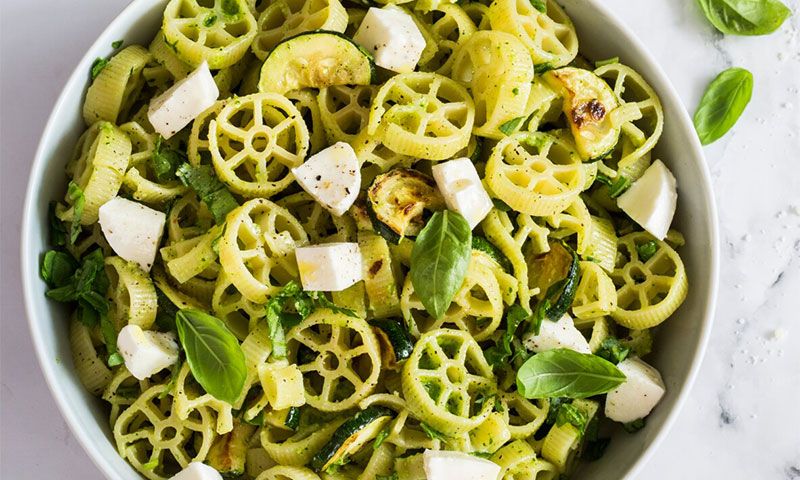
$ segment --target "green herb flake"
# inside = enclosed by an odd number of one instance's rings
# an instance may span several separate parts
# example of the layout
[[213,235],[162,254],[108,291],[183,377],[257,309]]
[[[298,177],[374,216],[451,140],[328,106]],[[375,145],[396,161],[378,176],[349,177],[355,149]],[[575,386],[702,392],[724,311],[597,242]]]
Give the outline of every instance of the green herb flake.
[[619,57],[614,57],[603,60],[600,60],[595,62],[595,68],[599,68],[607,65],[616,64],[620,62],[620,61]]
[[420,427],[429,438],[436,440],[447,440],[444,434],[436,430],[425,423],[421,421]]
[[238,0],[222,0],[222,4],[221,8],[223,13],[228,16],[235,16],[239,14],[241,10],[239,4]]
[[719,74],[710,84],[707,88],[693,117],[694,125],[700,140],[703,145],[711,144],[726,134],[736,123],[751,100],[754,82],[753,75],[747,70],[740,68],[730,68]]
[[646,262],[655,255],[659,247],[658,242],[652,240],[638,246],[637,247],[637,252],[638,256],[641,261]]
[[632,182],[631,182],[629,178],[621,175],[617,177],[617,178],[609,188],[609,196],[614,199],[617,198],[630,188]]
[[505,135],[510,135],[515,132],[524,121],[528,117],[524,116],[520,116],[508,121],[499,126],[499,130]]
[[581,454],[581,458],[589,462],[599,460],[604,455],[606,450],[610,443],[610,438],[597,438],[599,439],[587,441]]
[[582,435],[585,430],[588,420],[587,414],[570,403],[564,403],[559,406],[556,416],[555,424],[559,426],[567,424],[572,424]]
[[109,60],[103,58],[97,57],[93,62],[90,69],[91,79],[94,80],[107,65],[109,62]]
[[646,423],[646,419],[642,418],[628,423],[623,424],[623,427],[627,433],[634,433],[640,430],[645,427]]
[[607,337],[601,344],[598,350],[595,354],[600,357],[616,365],[627,358],[630,352],[630,348],[626,346],[618,339],[614,337]]
[[493,198],[492,201],[494,208],[502,212],[508,212],[512,210],[512,209],[508,204],[503,201],[499,199]]
[[83,191],[75,182],[70,181],[68,186],[67,197],[71,203],[73,208],[72,219],[70,226],[69,237],[69,242],[74,245],[82,229],[81,224],[81,220],[83,213],[85,202],[85,196]]
[[205,27],[209,27],[213,26],[216,22],[218,18],[217,15],[212,13],[205,17],[204,21],[203,19],[203,24]]
[[151,158],[151,162],[154,174],[158,182],[163,183],[176,180],[176,172],[179,166],[187,161],[187,156],[178,150],[172,149],[164,145],[162,136],[158,135],[155,144]]
[[118,49],[124,44],[124,40],[117,40],[113,42],[112,43],[111,45],[113,49]]
[[376,450],[379,448],[390,434],[390,428],[388,427],[380,431],[376,437],[373,443],[373,449]]
[[512,90],[512,92],[515,96],[519,95],[519,89],[518,87],[514,87]]
[[530,0],[531,5],[537,10],[542,13],[546,13],[547,12],[547,8],[546,1],[544,0]]
[[202,165],[195,167],[187,163],[184,163],[177,168],[176,175],[186,185],[193,189],[210,210],[217,224],[223,223],[228,213],[239,206],[237,201],[224,185],[216,176],[212,166],[208,165]]

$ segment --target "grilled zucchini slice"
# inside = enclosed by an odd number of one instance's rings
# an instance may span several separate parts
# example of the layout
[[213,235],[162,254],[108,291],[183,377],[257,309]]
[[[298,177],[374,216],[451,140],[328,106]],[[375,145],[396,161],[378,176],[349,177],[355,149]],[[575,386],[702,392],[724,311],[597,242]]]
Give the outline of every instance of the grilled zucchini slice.
[[340,465],[346,463],[347,459],[355,453],[368,442],[376,437],[379,433],[392,418],[393,412],[385,407],[373,405],[357,413],[350,419],[344,422],[334,433],[330,441],[326,444],[315,454],[310,463],[311,467],[317,471],[324,471],[333,465]]
[[385,365],[389,368],[395,368],[401,362],[408,358],[413,350],[414,345],[414,341],[405,325],[402,321],[389,318],[384,319],[376,319],[369,322],[381,345],[382,355],[382,359]]

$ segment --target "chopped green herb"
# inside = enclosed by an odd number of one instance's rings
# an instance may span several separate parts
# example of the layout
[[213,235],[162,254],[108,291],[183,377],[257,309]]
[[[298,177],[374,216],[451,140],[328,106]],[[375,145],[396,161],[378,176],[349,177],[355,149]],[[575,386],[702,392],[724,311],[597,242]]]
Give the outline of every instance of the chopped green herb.
[[547,11],[546,1],[544,0],[530,0],[531,5],[537,10],[542,13],[546,13]]
[[512,348],[512,341],[518,328],[524,321],[528,320],[531,316],[520,304],[514,304],[508,309],[505,317],[506,323],[506,330],[497,345],[489,348],[485,353],[487,360],[493,367],[501,367],[513,353]]
[[235,0],[222,0],[222,10],[225,15],[232,16],[238,15],[240,12],[239,3]]
[[212,166],[208,165],[202,165],[195,167],[187,163],[183,163],[176,171],[176,176],[186,185],[193,189],[210,210],[217,224],[224,222],[226,217],[229,212],[238,207],[238,203],[222,182],[216,176]]
[[159,461],[157,457],[156,457],[144,464],[142,466],[143,469],[152,471],[153,470],[159,465]]
[[521,116],[508,121],[500,125],[499,129],[503,134],[508,135],[512,134],[524,121],[528,117],[524,116]]
[[620,175],[613,183],[609,188],[609,196],[612,198],[617,198],[630,188],[631,183],[630,179],[624,176]]
[[124,44],[124,40],[119,40],[112,42],[111,46],[112,46],[113,49],[118,49]]
[[481,452],[475,451],[477,452],[470,452],[471,455],[481,458],[485,459],[489,459],[494,455],[490,452]]
[[393,474],[387,475],[376,475],[375,480],[399,480],[398,474],[395,472],[391,473]]
[[556,416],[556,425],[561,426],[565,424],[572,424],[582,435],[585,430],[588,419],[587,415],[581,410],[577,408],[571,403],[564,403],[559,406]]
[[537,75],[539,75],[551,70],[554,68],[552,64],[548,63],[544,63],[542,64],[538,64],[534,65],[534,70]]
[[493,204],[496,209],[502,212],[508,212],[512,210],[512,209],[508,204],[503,201],[499,199],[493,198],[495,199],[492,199]]
[[163,399],[172,394],[174,389],[177,382],[178,376],[180,371],[182,367],[182,363],[178,360],[171,368],[169,381],[163,390],[158,397],[159,399]]
[[41,275],[47,284],[54,288],[61,287],[67,284],[79,266],[72,256],[64,252],[55,250],[51,250],[46,253],[43,260],[41,270]]
[[373,443],[373,449],[377,450],[390,434],[390,428],[388,427],[380,431],[376,437]]
[[614,364],[617,364],[626,359],[630,352],[630,349],[622,343],[619,339],[610,336],[604,340],[595,355],[605,359]]
[[71,180],[68,186],[67,195],[73,206],[73,216],[70,226],[70,231],[69,240],[70,244],[74,244],[78,237],[82,229],[81,224],[81,219],[85,203],[85,198],[83,190],[78,185]]
[[610,187],[613,184],[613,180],[605,174],[599,172],[596,177],[595,181]]
[[599,439],[587,441],[581,454],[581,458],[590,462],[600,459],[604,454],[610,442],[610,438],[597,438]]
[[216,24],[217,19],[216,15],[212,13],[212,14],[208,15],[203,21],[203,25],[206,27],[210,27],[214,25],[215,22]]
[[652,240],[641,245],[637,246],[637,252],[638,256],[641,261],[645,262],[652,258],[658,250],[659,245],[656,241]]
[[607,65],[619,63],[620,61],[619,57],[613,57],[608,59],[596,61],[595,64],[595,68],[599,68]]
[[186,155],[179,151],[165,146],[161,135],[158,134],[151,159],[154,174],[158,182],[168,182],[176,179],[176,171],[181,164],[185,163],[187,159]]
[[634,433],[640,430],[645,427],[646,423],[646,419],[642,418],[628,423],[623,424],[623,427],[627,433]]
[[66,245],[66,229],[63,223],[56,214],[56,202],[51,202],[49,206],[48,215],[50,231],[50,240],[53,245],[57,247]]
[[420,427],[425,433],[429,438],[436,440],[444,440],[446,439],[445,435],[438,431],[434,429],[425,423],[421,421]]
[[514,87],[512,90],[512,92],[515,96],[519,94],[519,89],[518,87]]
[[155,322],[159,329],[163,331],[176,331],[175,321],[175,317],[179,310],[179,308],[163,293],[161,289],[156,286],[157,304],[157,312]]
[[109,60],[103,58],[97,57],[94,61],[91,66],[90,73],[93,81],[107,65],[109,62]]

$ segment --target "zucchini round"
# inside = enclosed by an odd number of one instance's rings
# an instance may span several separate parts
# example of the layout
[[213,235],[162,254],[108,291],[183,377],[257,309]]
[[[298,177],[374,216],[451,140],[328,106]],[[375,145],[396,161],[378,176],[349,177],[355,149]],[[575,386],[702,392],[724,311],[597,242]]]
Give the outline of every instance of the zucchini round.
[[367,207],[375,230],[389,242],[396,244],[404,237],[413,237],[419,234],[426,222],[425,213],[445,209],[445,203],[432,178],[418,171],[399,168],[377,176],[367,191],[368,202]]
[[497,247],[482,236],[473,234],[472,239],[472,249],[485,253],[496,262],[500,265],[503,270],[507,273],[513,274],[513,266],[507,256],[500,251]]
[[333,465],[342,463],[346,458],[356,452],[365,444],[376,437],[393,415],[392,410],[381,406],[373,405],[357,413],[350,419],[344,422],[334,433],[330,441],[317,452],[311,460],[310,465],[316,471],[324,471]]
[[566,67],[547,72],[543,76],[544,80],[564,97],[563,108],[579,153],[584,160],[601,158],[610,152],[618,142],[620,131],[620,125],[616,125],[609,114],[620,105],[614,92],[604,80],[590,71],[572,67]]
[[548,305],[544,315],[550,320],[557,321],[568,311],[574,300],[580,277],[579,257],[575,251],[565,244],[559,243],[551,243],[551,251],[534,260],[531,270],[532,275],[536,279],[530,283],[540,288],[540,299]]
[[383,361],[390,368],[396,367],[401,362],[408,358],[413,350],[414,342],[409,332],[401,321],[387,318],[388,319],[376,319],[369,322],[381,345]]
[[270,52],[261,69],[259,84],[259,92],[273,92],[283,94],[290,91],[309,87],[314,88],[323,88],[335,85],[368,85],[374,80],[375,68],[371,55],[347,37],[337,32],[319,30],[299,34],[282,41]]

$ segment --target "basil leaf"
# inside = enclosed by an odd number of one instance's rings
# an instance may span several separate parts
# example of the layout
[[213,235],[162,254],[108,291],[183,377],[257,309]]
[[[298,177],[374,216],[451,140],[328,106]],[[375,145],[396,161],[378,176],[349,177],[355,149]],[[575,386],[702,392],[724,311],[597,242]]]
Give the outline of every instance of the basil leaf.
[[790,9],[779,0],[697,0],[706,17],[714,27],[722,33],[734,35],[762,35],[771,33],[778,29],[791,13]]
[[534,355],[524,363],[517,373],[517,386],[520,393],[526,398],[566,397],[571,398],[584,398],[608,392],[624,382],[626,377],[615,365],[595,355],[579,353],[569,349],[556,349]]
[[619,175],[615,181],[609,186],[609,197],[613,199],[617,198],[630,188],[631,182],[629,178],[621,175]]
[[503,365],[508,358],[512,356],[513,352],[512,347],[512,341],[520,324],[527,320],[530,316],[526,310],[519,304],[514,304],[507,310],[505,318],[506,322],[506,330],[497,345],[488,349],[485,353],[488,362],[495,367],[499,367]]
[[283,314],[282,298],[277,297],[272,299],[267,303],[266,310],[266,319],[272,348],[271,357],[278,359],[282,359],[286,358],[287,352],[287,346],[284,329],[282,323],[281,318]]
[[151,160],[154,174],[158,182],[168,182],[176,179],[176,173],[177,169],[181,164],[185,163],[187,159],[186,155],[176,150],[163,146],[163,138],[159,135],[156,140]]
[[694,115],[694,124],[702,145],[707,145],[717,140],[727,133],[737,121],[745,109],[751,99],[753,87],[753,75],[748,71],[741,68],[731,68],[719,74],[711,83],[706,90]]
[[531,5],[537,10],[542,13],[546,13],[547,12],[547,8],[545,0],[530,0]]
[[180,178],[183,183],[193,189],[210,210],[217,224],[224,222],[228,213],[239,206],[239,204],[223,183],[216,176],[212,166],[208,165],[203,165],[196,167],[184,162],[176,171],[176,176]]
[[449,306],[455,294],[461,286],[466,275],[471,255],[472,233],[468,223],[460,214],[449,211],[441,211],[434,214],[417,237],[412,250],[410,262],[410,272],[412,284],[426,310],[435,318],[441,318]]
[[244,354],[238,341],[222,321],[215,317],[195,309],[181,309],[176,316],[176,325],[180,341],[186,354],[187,361],[194,378],[207,392],[218,399],[231,403],[235,402],[240,395],[244,385],[247,372]]
[[520,125],[527,117],[525,116],[521,116],[508,121],[499,126],[499,129],[503,134],[508,135],[512,134]]
[[420,427],[428,437],[434,440],[446,440],[445,435],[431,427],[425,423],[421,421]]
[[72,181],[69,181],[67,196],[72,201],[73,209],[73,218],[71,222],[69,236],[69,243],[74,244],[81,231],[81,219],[85,202],[85,198],[83,190],[78,185]]
[[573,405],[574,404],[564,403],[559,406],[555,421],[556,425],[561,426],[567,424],[572,424],[582,435],[585,430],[588,420],[588,416],[584,412]]
[[71,278],[79,266],[72,256],[64,252],[54,250],[50,250],[45,255],[42,263],[41,272],[41,276],[51,288],[55,288],[62,287],[68,284]]
[[57,247],[66,245],[66,229],[63,222],[58,217],[56,214],[56,202],[51,202],[48,211],[48,215],[50,230],[50,236],[51,244]]
[[109,60],[103,58],[97,57],[93,62],[91,66],[90,71],[91,79],[94,80],[107,65],[109,62]]

